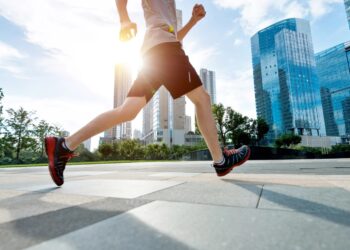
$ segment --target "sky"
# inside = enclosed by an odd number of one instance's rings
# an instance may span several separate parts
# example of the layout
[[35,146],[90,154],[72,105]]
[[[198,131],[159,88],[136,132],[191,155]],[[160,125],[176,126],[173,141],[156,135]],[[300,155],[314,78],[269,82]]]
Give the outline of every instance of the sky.
[[[25,0],[0,0],[0,85],[5,95],[3,102],[5,109],[22,107],[30,111],[35,111],[38,118],[60,126],[72,134],[99,114],[113,108],[114,67],[117,62],[125,62],[131,65],[135,76],[142,63],[139,52],[145,29],[141,4],[141,0],[129,0],[128,7],[130,18],[139,25],[137,37],[132,42],[122,43],[118,40],[119,20],[114,0]],[[183,10],[183,24],[189,20],[194,4],[201,3],[206,8],[207,16],[193,28],[184,40],[184,48],[197,72],[201,67],[216,71],[217,101],[249,117],[256,118],[253,79],[251,61],[250,39],[257,31],[283,19],[293,17],[304,18],[310,21],[315,53],[350,40],[350,33],[346,18],[343,0],[205,0],[199,1],[177,0],[177,8]],[[133,123],[133,129],[142,129],[142,111]],[[186,113],[194,117],[193,105],[187,100]],[[98,140],[98,135],[92,139],[95,148]]]

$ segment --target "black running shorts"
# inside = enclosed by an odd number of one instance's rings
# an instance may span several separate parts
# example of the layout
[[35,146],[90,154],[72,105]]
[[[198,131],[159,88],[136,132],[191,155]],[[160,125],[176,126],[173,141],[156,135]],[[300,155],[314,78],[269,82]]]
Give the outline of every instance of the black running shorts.
[[140,97],[145,96],[147,102],[151,99],[155,92],[163,85],[164,85],[174,99],[178,98],[200,86],[202,86],[202,83],[197,73],[189,61],[188,57],[185,53],[180,42],[172,42],[170,43],[164,43],[156,46],[148,51],[143,57],[143,66],[127,95],[129,97]]

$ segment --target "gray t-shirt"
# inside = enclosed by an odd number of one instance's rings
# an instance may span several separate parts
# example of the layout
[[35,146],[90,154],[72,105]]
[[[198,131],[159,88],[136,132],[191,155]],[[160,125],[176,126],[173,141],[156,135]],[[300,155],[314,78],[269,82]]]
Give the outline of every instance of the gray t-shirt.
[[177,24],[176,9],[175,0],[142,0],[142,6],[144,11],[144,15],[146,23],[146,31],[141,51],[143,54],[153,47],[159,44],[167,42],[177,42],[177,36],[176,38],[177,30]]

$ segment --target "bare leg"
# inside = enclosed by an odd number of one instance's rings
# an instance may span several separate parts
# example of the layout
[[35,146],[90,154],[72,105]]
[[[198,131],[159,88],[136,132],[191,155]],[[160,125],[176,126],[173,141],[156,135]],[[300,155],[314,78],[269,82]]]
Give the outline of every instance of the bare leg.
[[222,159],[223,154],[219,143],[215,121],[212,114],[211,110],[211,106],[210,97],[206,90],[202,86],[195,89],[187,94],[188,98],[194,103],[195,107],[196,115],[198,123],[198,126],[204,138],[210,152],[214,161],[218,161]]
[[95,118],[82,128],[78,131],[70,136],[65,138],[67,146],[72,150],[76,149],[80,143],[81,143],[95,135],[100,133],[118,124],[128,121],[133,120],[139,112],[145,105],[146,101],[145,97],[127,97],[122,105],[114,109],[101,114]]

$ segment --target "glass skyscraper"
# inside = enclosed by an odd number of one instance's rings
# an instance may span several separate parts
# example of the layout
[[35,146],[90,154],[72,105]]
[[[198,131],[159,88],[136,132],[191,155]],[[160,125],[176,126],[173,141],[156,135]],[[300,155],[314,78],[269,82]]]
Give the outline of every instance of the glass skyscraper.
[[265,119],[271,128],[267,138],[271,141],[282,134],[290,132],[301,135],[313,135],[315,136],[324,134],[324,128],[322,106],[316,72],[316,67],[309,21],[294,18],[284,20],[274,24],[256,33],[251,39],[252,56],[256,105],[257,116]]
[[338,45],[316,54],[317,71],[321,89],[321,94],[327,135],[332,136],[350,136],[350,42],[346,42]]
[[345,8],[347,16],[349,27],[350,29],[350,0],[344,0]]

